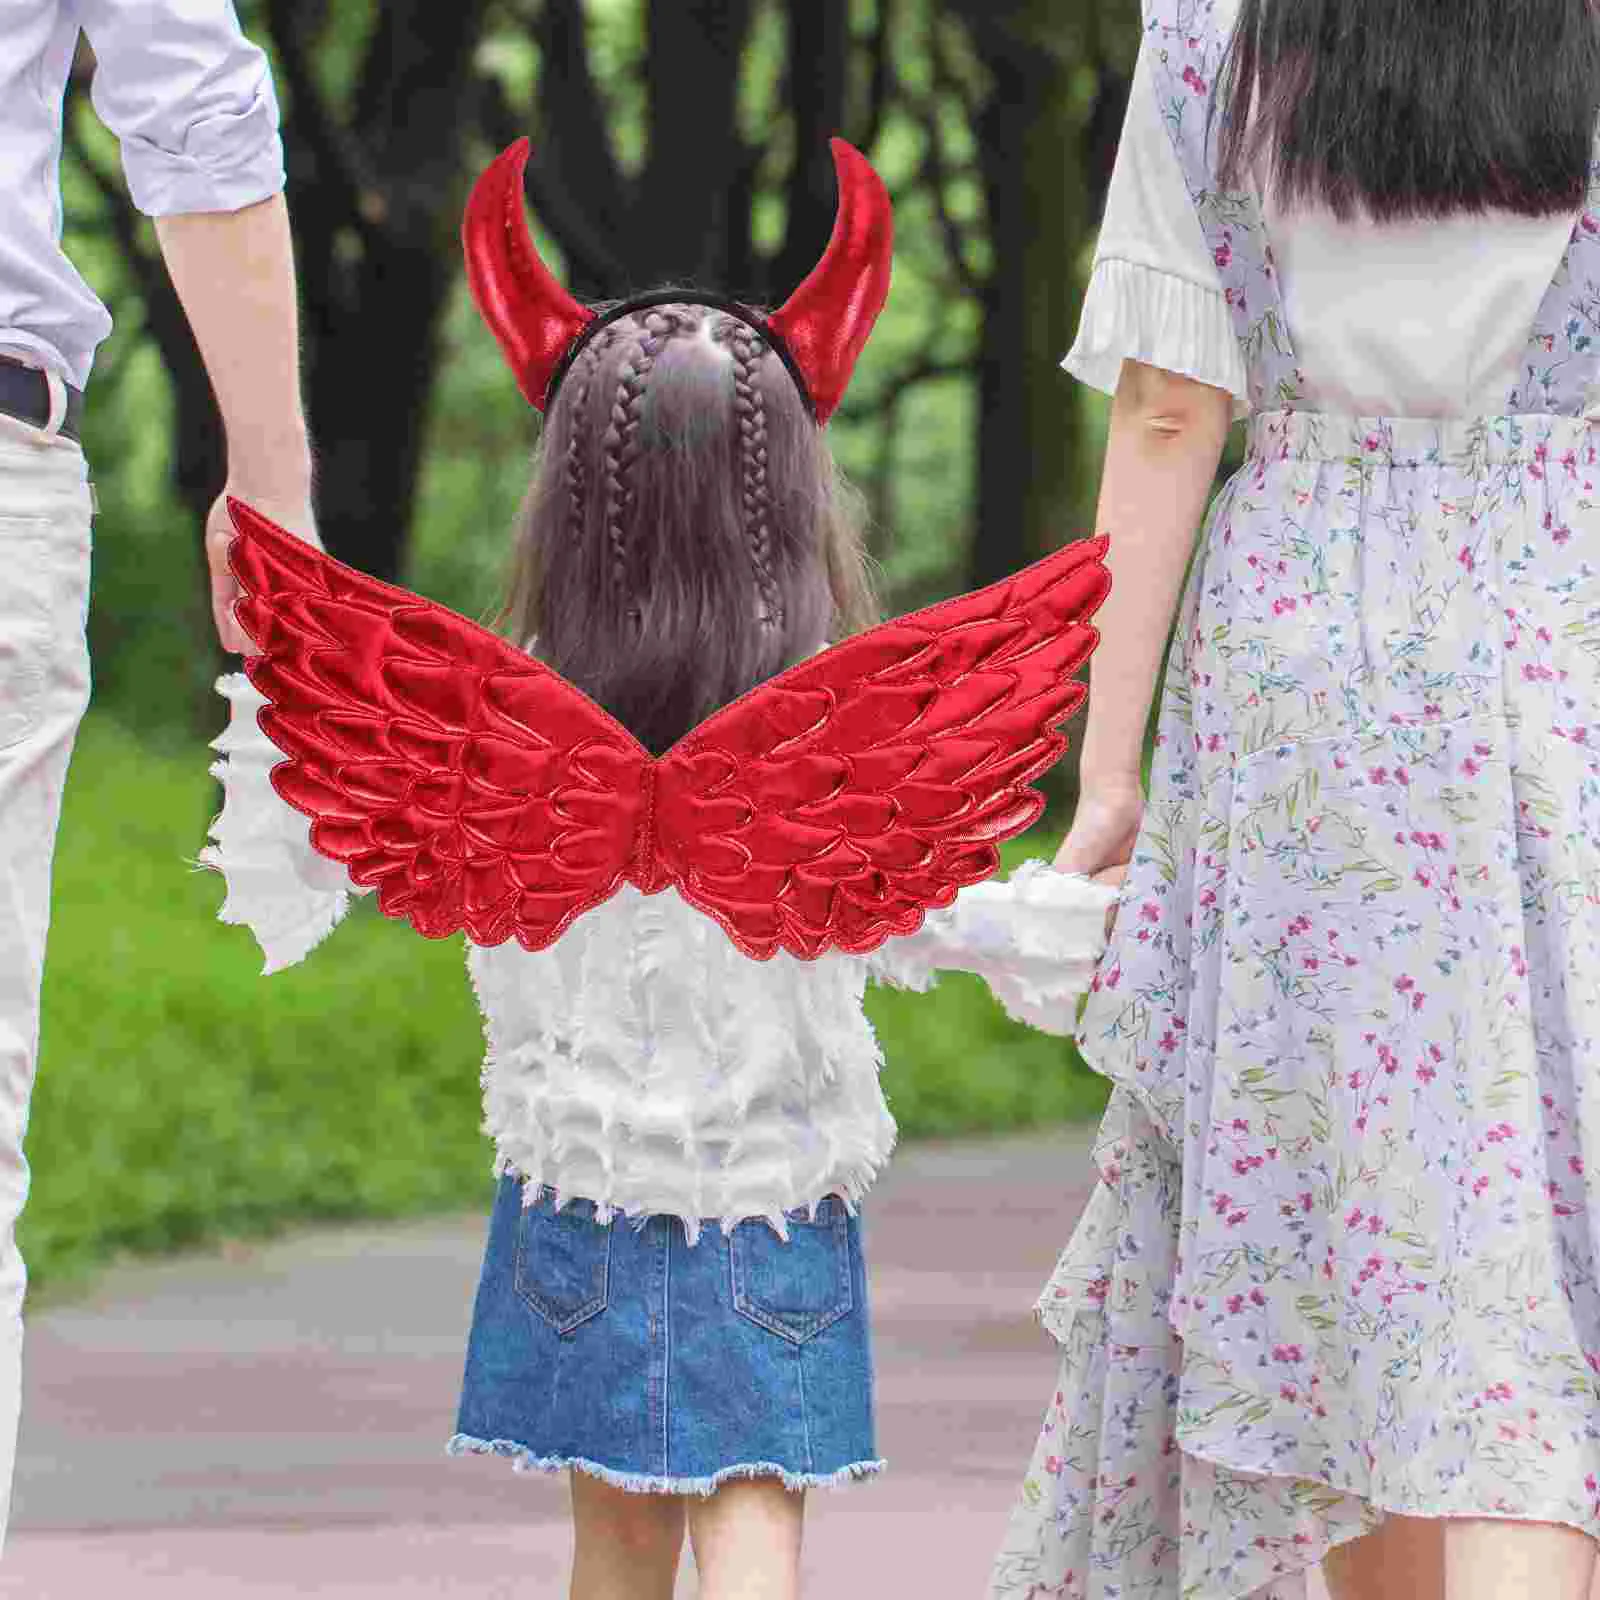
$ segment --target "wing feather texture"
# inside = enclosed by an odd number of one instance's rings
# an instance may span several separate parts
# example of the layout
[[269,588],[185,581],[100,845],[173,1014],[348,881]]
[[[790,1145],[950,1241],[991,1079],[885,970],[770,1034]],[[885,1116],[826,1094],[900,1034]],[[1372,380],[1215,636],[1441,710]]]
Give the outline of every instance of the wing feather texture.
[[575,918],[630,881],[649,894],[671,887],[709,916],[752,958],[870,951],[998,868],[998,844],[1032,824],[1044,801],[1029,785],[1065,751],[1060,725],[1082,702],[1075,675],[1099,640],[1090,620],[1109,589],[1104,538],[1075,544],[1003,582],[871,629],[780,674],[713,715],[657,760],[601,708],[545,665],[450,610],[343,566],[234,500],[240,621],[258,648],[245,669],[265,699],[261,728],[286,758],[271,775],[280,796],[311,819],[312,845],[376,891],[381,909],[435,938],[463,930],[478,945],[549,946]]

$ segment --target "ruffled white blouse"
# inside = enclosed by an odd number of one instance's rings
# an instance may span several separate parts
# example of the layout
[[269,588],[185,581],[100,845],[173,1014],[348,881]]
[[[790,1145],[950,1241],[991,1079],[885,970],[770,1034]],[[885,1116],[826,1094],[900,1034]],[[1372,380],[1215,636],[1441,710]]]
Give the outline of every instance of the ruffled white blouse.
[[[1285,209],[1269,192],[1262,211],[1279,270],[1290,334],[1306,384],[1305,408],[1361,415],[1441,417],[1500,413],[1518,377],[1532,325],[1572,233],[1576,214],[1531,219],[1500,211],[1410,223],[1342,222],[1323,209]],[[1087,385],[1114,394],[1124,359],[1135,360],[1230,391],[1240,415],[1246,412],[1246,377],[1229,310],[1162,113],[1148,38],[1139,58],[1077,338],[1063,365]]]
[[[670,892],[647,898],[630,886],[583,916],[547,951],[468,946],[468,966],[483,1015],[488,1048],[482,1071],[485,1128],[496,1144],[496,1171],[596,1204],[602,1216],[674,1214],[695,1238],[704,1218],[728,1227],[758,1215],[784,1233],[784,1215],[836,1193],[854,1206],[890,1154],[896,1130],[879,1085],[880,1051],[861,1004],[869,977],[924,991],[942,969],[980,974],[1010,1015],[1049,1032],[1068,1035],[1104,944],[1104,920],[1116,892],[1032,862],[1001,883],[973,885],[921,929],[864,958],[836,954],[808,963],[781,952],[765,963],[742,956],[718,925]],[[219,918],[252,929],[270,973],[299,961],[338,925],[354,891],[346,870],[311,849],[308,821],[279,798],[268,775],[281,756],[256,725],[263,699],[241,674],[217,685],[230,703],[230,725],[214,743],[225,801],[201,860],[224,875],[228,892]]]

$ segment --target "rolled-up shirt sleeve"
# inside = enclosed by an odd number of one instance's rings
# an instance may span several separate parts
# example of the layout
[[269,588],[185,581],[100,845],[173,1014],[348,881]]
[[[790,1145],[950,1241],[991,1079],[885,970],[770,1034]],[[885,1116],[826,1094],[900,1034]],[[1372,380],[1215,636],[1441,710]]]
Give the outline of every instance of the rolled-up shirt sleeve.
[[135,206],[151,217],[197,212],[236,211],[270,197],[285,186],[277,100],[265,54],[243,34],[231,0],[78,0],[79,19],[97,58],[92,97],[96,111],[120,141],[124,170]]
[[1246,406],[1247,378],[1223,289],[1160,107],[1147,45],[1139,58],[1077,338],[1062,365],[1083,383],[1114,394],[1124,360],[1132,359],[1227,390],[1235,396],[1237,411]]

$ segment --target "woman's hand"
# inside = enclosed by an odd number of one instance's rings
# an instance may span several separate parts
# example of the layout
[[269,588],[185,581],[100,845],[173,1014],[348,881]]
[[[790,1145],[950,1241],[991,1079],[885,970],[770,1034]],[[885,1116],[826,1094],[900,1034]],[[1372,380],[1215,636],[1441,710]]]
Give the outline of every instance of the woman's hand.
[[[1145,802],[1142,788],[1135,782],[1106,787],[1086,788],[1081,792],[1071,828],[1054,861],[1057,870],[1084,875],[1096,883],[1119,888],[1125,878],[1142,820]],[[1107,939],[1111,936],[1116,914],[1114,906],[1105,919]]]
[[1136,782],[1108,787],[1087,787],[1082,790],[1069,831],[1054,860],[1057,870],[1093,877],[1104,877],[1104,881],[1119,883],[1130,860],[1143,816],[1145,802],[1142,788]]

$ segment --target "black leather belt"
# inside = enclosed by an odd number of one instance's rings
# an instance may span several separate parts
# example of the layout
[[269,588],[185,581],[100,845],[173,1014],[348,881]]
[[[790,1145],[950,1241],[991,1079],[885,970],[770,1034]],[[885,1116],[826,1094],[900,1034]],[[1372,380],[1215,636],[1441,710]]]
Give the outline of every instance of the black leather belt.
[[[43,372],[0,356],[0,412],[42,429],[48,425],[51,413],[50,384]],[[64,437],[79,442],[83,392],[65,383],[66,399],[65,416],[58,431]]]

